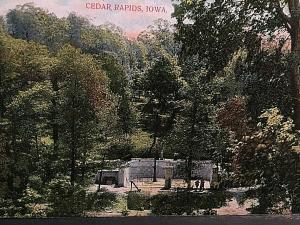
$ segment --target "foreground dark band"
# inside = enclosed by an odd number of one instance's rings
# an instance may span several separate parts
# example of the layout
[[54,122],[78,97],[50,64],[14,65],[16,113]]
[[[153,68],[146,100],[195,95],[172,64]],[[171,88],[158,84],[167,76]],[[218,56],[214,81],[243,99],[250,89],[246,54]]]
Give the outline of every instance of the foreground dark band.
[[4,219],[0,220],[0,225],[24,225],[62,225],[66,224],[79,225],[133,225],[154,225],[169,225],[194,224],[217,225],[254,225],[300,225],[300,215],[286,216],[265,216],[253,215],[251,216],[213,216],[191,217],[179,217],[175,216],[163,217],[134,217],[112,218],[63,218],[41,219]]

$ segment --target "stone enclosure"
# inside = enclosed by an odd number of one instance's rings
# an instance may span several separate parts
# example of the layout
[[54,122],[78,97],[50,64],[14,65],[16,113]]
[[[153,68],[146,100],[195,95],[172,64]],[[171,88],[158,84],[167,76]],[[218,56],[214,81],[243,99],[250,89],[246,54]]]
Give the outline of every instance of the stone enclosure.
[[[96,179],[96,183],[107,184],[115,184],[120,187],[128,187],[131,181],[146,178],[152,178],[154,169],[154,158],[132,158],[131,161],[124,163],[120,168],[112,170],[101,170],[97,172]],[[157,178],[166,178],[170,176],[173,179],[180,179],[184,178],[185,160],[161,159],[156,161],[156,174]],[[209,160],[204,161],[193,161],[192,179],[198,179],[202,178],[207,181],[211,182],[213,174],[213,163]]]

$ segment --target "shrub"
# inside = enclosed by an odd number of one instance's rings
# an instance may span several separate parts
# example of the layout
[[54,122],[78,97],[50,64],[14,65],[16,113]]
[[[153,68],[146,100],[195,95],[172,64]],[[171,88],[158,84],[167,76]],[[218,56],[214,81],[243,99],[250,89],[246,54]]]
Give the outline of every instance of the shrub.
[[49,203],[50,209],[49,216],[68,216],[81,215],[85,209],[86,205],[85,203],[86,193],[82,187],[78,186],[72,186],[67,180],[63,179],[56,179],[51,181],[48,188],[47,199]]
[[39,176],[33,175],[34,176],[30,176],[28,182],[29,187],[35,190],[40,190],[41,188],[42,186],[43,188],[43,182],[41,178]]
[[96,193],[91,193],[87,194],[86,203],[86,209],[89,210],[103,210],[106,208],[112,207],[116,201],[116,195],[115,193],[105,192],[94,192]]
[[149,201],[150,203],[150,199],[149,196],[145,195],[141,193],[135,192],[129,192],[128,196],[127,197],[127,208],[130,210],[141,210],[148,209],[150,208]]
[[152,213],[156,215],[183,215],[185,214],[190,215],[201,212],[203,214],[207,214],[207,212],[213,213],[213,208],[218,208],[226,204],[227,199],[231,198],[231,195],[225,192],[213,192],[201,194],[197,193],[193,193],[185,191],[185,192],[168,195],[161,194],[153,196],[151,199],[151,205]]
[[24,212],[21,214],[24,214],[25,217],[46,217],[48,208],[45,203],[42,195],[38,193],[39,192],[31,188],[27,188],[23,196],[19,199],[18,200],[19,203],[24,206]]
[[256,214],[281,213],[291,208],[292,213],[300,212],[298,207],[299,203],[299,196],[294,193],[299,193],[300,180],[297,171],[297,163],[300,159],[296,149],[299,148],[299,132],[295,132],[293,121],[289,118],[283,116],[277,107],[266,110],[258,119],[261,121],[251,131],[238,142],[233,142],[232,147],[234,155],[233,167],[236,181],[245,186],[250,186],[256,185],[257,189],[249,193],[249,199],[256,198],[259,204],[250,211]]
[[79,216],[83,215],[84,211],[89,210],[96,210],[100,211],[113,206],[116,201],[116,194],[104,191],[104,192],[87,193],[82,186],[73,186],[65,179],[56,179],[51,181],[48,187],[47,195],[47,199],[49,204],[49,209],[48,216]]
[[6,199],[0,198],[0,217],[14,217],[22,211],[22,207],[19,207],[15,205],[11,199]]

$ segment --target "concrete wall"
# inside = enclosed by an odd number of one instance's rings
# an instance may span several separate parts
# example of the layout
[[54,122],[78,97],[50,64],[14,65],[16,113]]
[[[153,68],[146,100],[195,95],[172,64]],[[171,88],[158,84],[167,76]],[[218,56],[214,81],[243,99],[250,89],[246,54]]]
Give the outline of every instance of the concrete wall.
[[[118,185],[121,186],[127,187],[130,185],[130,181],[137,179],[146,178],[152,178],[153,176],[154,160],[151,158],[144,159],[140,158],[133,158],[132,160],[123,165],[121,169],[119,169],[117,176]],[[157,178],[165,178],[165,167],[173,167],[173,178],[176,179],[185,178],[184,168],[185,169],[185,160],[179,160],[165,159],[163,160],[157,160],[157,168],[156,172]],[[213,162],[209,161],[195,161],[193,167],[192,173],[192,177],[195,179],[203,178],[208,181],[211,181],[213,172]],[[107,170],[105,175],[111,175]]]
[[121,188],[121,186],[128,187],[130,184],[130,178],[129,180],[130,174],[130,168],[126,167],[128,168],[121,168],[119,171],[118,180],[118,184]]
[[[95,183],[99,184],[99,182],[102,184],[106,184],[106,180],[110,180],[114,179],[116,183],[117,184],[118,184],[118,180],[119,172],[118,170],[99,170],[95,178]],[[101,182],[100,180],[101,177]],[[101,174],[102,172],[102,176]]]
[[[154,160],[152,159],[132,159],[128,164],[129,171],[128,176],[129,182],[134,179],[145,178],[152,178],[153,174]],[[164,178],[165,174],[164,168],[172,166],[174,169],[173,174],[173,178],[184,178],[185,174],[184,175],[185,161],[181,160],[163,159],[165,160],[157,160],[157,167],[156,172],[157,178]],[[212,177],[213,169],[213,165],[211,161],[196,161],[193,166],[192,175],[195,179],[202,177],[207,181],[211,181]]]

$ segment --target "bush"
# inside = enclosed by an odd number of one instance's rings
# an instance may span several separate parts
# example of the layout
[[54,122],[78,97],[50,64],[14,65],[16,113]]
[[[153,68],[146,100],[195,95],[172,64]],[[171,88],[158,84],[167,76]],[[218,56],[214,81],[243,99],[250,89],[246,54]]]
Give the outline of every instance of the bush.
[[224,189],[233,188],[237,188],[241,186],[236,180],[234,174],[223,174],[219,175],[219,189],[226,190]]
[[41,188],[42,186],[43,188],[43,182],[41,178],[39,176],[33,175],[34,176],[30,176],[28,182],[28,186],[33,189],[36,190],[40,190]]
[[40,194],[35,190],[31,188],[27,188],[22,198],[18,199],[18,202],[24,205],[24,209],[25,209],[24,213],[23,213],[25,217],[46,217],[48,209],[47,205],[45,204],[43,196]]
[[153,196],[151,199],[151,205],[152,213],[156,215],[181,215],[188,214],[186,215],[199,214],[208,214],[208,211],[211,215],[213,212],[212,208],[218,208],[224,206],[226,203],[227,199],[231,198],[231,195],[225,192],[212,192],[203,194],[187,192],[185,192],[168,195],[161,194]]
[[79,216],[83,215],[84,211],[89,210],[104,210],[105,208],[112,207],[116,200],[116,194],[108,192],[102,192],[88,193],[80,186],[73,186],[65,179],[56,179],[51,181],[48,187],[47,199],[48,201],[50,210],[49,211],[48,216]]
[[86,209],[89,210],[103,210],[106,208],[112,207],[116,201],[116,195],[115,193],[105,192],[96,192],[94,193],[90,193],[87,195],[86,202]]
[[150,204],[150,200],[149,196],[147,196],[141,193],[135,192],[129,192],[128,196],[127,197],[127,208],[130,210],[140,210],[149,209],[150,207],[149,202]]
[[11,199],[6,199],[0,198],[0,217],[46,217],[46,213],[48,209],[45,203],[42,195],[41,195],[35,190],[31,188],[27,188],[24,192],[22,196],[14,201]]
[[15,205],[11,199],[6,199],[0,198],[0,217],[15,217],[22,212],[23,208],[24,207],[19,207]]
[[72,186],[67,180],[63,179],[56,179],[51,181],[48,188],[47,199],[49,203],[50,209],[49,216],[73,216],[82,214],[86,207],[86,202],[85,204],[86,196],[86,192],[82,187],[78,186]]

